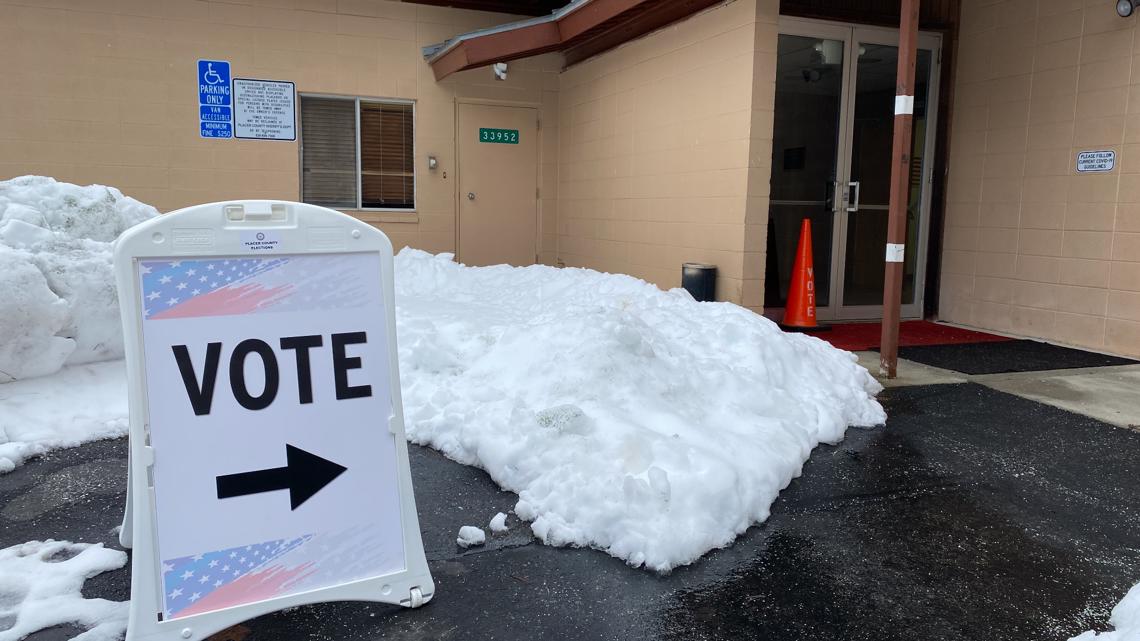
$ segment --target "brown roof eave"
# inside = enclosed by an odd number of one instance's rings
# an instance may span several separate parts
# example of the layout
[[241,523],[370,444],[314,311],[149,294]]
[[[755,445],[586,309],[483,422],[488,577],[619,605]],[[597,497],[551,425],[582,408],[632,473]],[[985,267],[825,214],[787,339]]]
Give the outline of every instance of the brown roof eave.
[[[425,48],[425,55],[438,81],[455,72],[555,51],[566,51],[573,48],[577,59],[600,52],[646,33],[650,30],[684,17],[712,4],[718,0],[577,0],[552,15],[461,35],[444,43]],[[597,42],[601,47],[583,45]]]
[[455,72],[533,55],[537,52],[543,52],[555,49],[560,41],[558,28],[554,21],[536,24],[526,25],[519,28],[487,34],[478,37],[460,41],[456,43],[430,62],[436,81],[440,80]]
[[595,0],[583,6],[576,11],[565,16],[557,21],[563,43],[568,43],[579,37],[598,26],[644,3],[645,0]]

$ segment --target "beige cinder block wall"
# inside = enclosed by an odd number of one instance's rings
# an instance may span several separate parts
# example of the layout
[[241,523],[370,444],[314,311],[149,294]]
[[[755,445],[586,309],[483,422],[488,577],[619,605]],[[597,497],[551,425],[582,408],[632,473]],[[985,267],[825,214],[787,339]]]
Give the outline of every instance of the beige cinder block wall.
[[717,299],[757,306],[761,305],[770,166],[778,4],[775,0],[738,0],[713,8],[565,70],[559,85],[557,256],[563,264],[631,274],[666,288],[679,286],[683,261],[707,262],[718,265]]
[[[944,320],[1134,356],[1140,355],[1140,38],[1140,19],[1117,17],[1113,3],[1072,0],[1034,0],[1018,2],[963,0],[951,139],[939,315]],[[1074,164],[1078,151],[1115,150],[1117,167],[1109,173],[1077,174]]]
[[[0,57],[5,66],[0,92],[0,179],[36,173],[79,184],[103,183],[166,211],[199,203],[236,198],[300,199],[298,144],[293,142],[201,139],[198,134],[196,62],[199,58],[230,60],[233,76],[294,81],[298,92],[415,100],[417,207],[415,214],[362,212],[357,215],[383,228],[397,248],[409,245],[433,251],[454,251],[456,238],[455,100],[505,101],[539,106],[544,123],[556,123],[559,56],[543,56],[511,63],[507,81],[495,81],[489,68],[458,73],[437,84],[420,48],[470,30],[518,19],[507,15],[377,0],[226,0],[93,0],[47,3],[40,0],[0,0]],[[553,185],[557,127],[544,128],[540,174]],[[553,260],[553,211],[543,232],[549,237],[547,259]],[[428,172],[427,154],[439,157],[440,171]]]

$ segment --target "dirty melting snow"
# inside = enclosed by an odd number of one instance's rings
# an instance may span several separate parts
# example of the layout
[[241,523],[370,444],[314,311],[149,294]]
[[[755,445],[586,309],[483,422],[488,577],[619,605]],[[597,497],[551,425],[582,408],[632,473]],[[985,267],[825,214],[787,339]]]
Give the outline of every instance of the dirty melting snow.
[[507,532],[508,528],[506,524],[507,514],[499,512],[489,521],[489,527],[492,532],[497,533]]
[[485,533],[481,528],[474,526],[462,526],[459,531],[457,539],[457,545],[464,548],[474,546],[483,545],[487,539]]
[[112,243],[126,228],[159,214],[154,208],[123,195],[116,189],[99,185],[79,186],[40,176],[25,176],[0,182],[0,383],[52,374],[64,366],[122,358],[123,344],[112,267]]
[[104,548],[102,544],[89,544],[47,540],[28,542],[0,550],[0,641],[18,641],[39,630],[62,625],[74,625],[86,630],[72,641],[114,641],[122,638],[127,624],[129,603],[85,598],[80,594],[84,581],[100,573],[124,567],[127,561],[126,552]]
[[26,459],[57,449],[76,446],[89,441],[125,436],[128,430],[127,386],[124,361],[117,361],[70,366],[50,376],[0,384],[0,473],[5,473],[24,463]]
[[681,290],[665,292],[632,277],[542,266],[469,268],[453,262],[449,256],[404,249],[396,259],[398,338],[407,430],[410,440],[438,449],[455,461],[484,468],[499,485],[520,495],[514,510],[546,544],[596,547],[633,565],[663,571],[692,562],[710,549],[725,546],[751,525],[765,520],[778,493],[795,477],[817,443],[841,441],[846,427],[882,424],[886,416],[874,396],[881,388],[853,356],[812,337],[783,333],[769,320],[729,303],[698,303]]
[[127,429],[126,384],[123,363],[123,342],[112,265],[113,243],[125,229],[159,214],[154,208],[126,196],[114,188],[99,185],[79,186],[40,176],[25,176],[0,182],[0,473],[9,472],[28,458],[57,448],[74,446],[87,441],[124,435]]
[[1069,641],[1140,641],[1140,584],[1136,584],[1126,595],[1120,603],[1116,605],[1111,614],[1109,622],[1116,630],[1098,633],[1092,631],[1087,631],[1080,635],[1073,638]]

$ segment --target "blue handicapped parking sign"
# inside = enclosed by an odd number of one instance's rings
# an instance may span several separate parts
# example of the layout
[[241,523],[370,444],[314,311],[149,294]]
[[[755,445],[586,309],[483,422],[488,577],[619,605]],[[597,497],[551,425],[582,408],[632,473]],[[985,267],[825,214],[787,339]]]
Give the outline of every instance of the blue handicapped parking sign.
[[197,67],[198,72],[197,77],[200,113],[200,136],[207,138],[229,138],[233,137],[232,94],[230,62],[220,60],[198,60]]

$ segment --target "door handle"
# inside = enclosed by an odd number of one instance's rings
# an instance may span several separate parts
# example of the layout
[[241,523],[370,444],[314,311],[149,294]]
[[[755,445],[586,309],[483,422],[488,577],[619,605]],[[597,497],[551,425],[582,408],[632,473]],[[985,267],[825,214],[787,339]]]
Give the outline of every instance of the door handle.
[[473,192],[468,192],[467,195],[467,199],[472,201],[475,200],[475,193]]
[[[858,181],[850,181],[847,185],[847,203],[846,212],[855,212],[859,210],[860,182]],[[853,194],[852,193],[852,188],[854,189]]]

